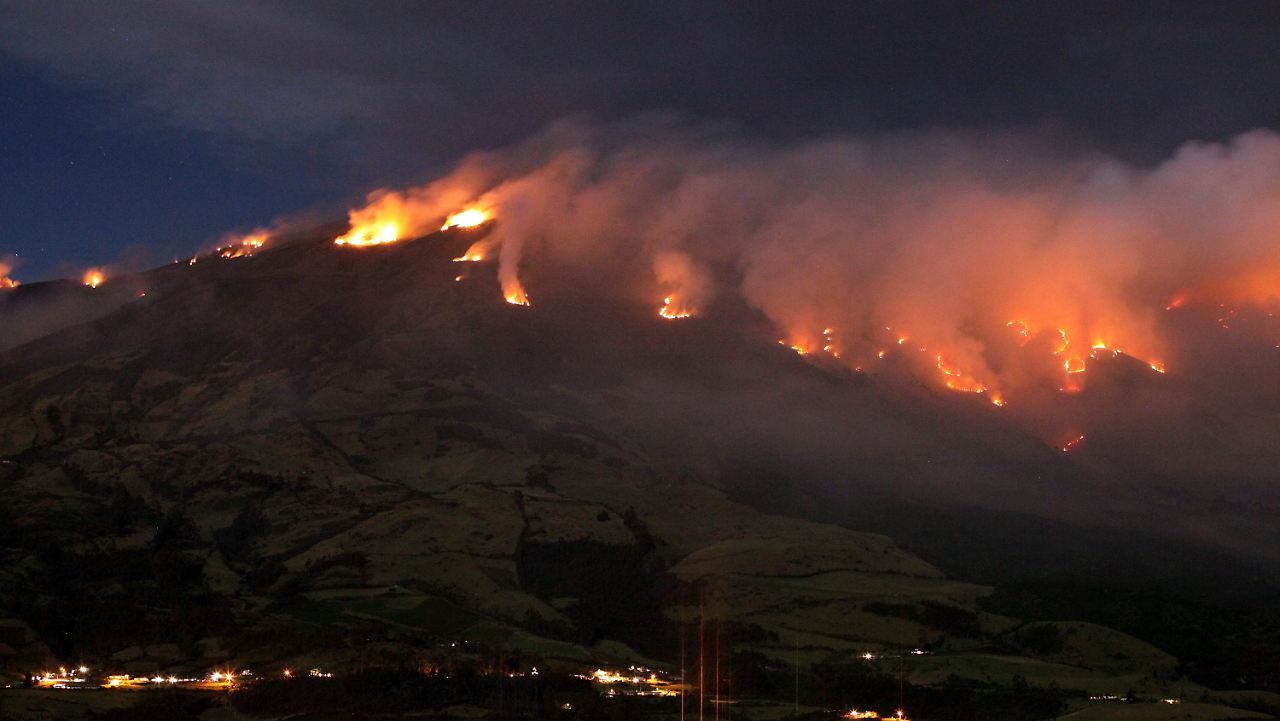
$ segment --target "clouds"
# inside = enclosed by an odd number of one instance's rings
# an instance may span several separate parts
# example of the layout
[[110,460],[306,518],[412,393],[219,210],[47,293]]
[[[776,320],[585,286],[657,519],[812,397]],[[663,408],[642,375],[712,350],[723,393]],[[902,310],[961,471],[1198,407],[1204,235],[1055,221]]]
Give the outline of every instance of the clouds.
[[386,163],[402,152],[420,153],[421,162],[436,162],[476,146],[507,143],[563,115],[586,112],[609,119],[657,109],[679,110],[704,120],[729,121],[769,137],[905,128],[1055,126],[1125,153],[1166,153],[1174,142],[1240,131],[1280,110],[1269,90],[1280,69],[1269,44],[1276,13],[1243,4],[1206,18],[1194,5],[1143,12],[1143,8],[965,9],[943,4],[910,10],[891,4],[722,5],[707,3],[382,3],[372,6],[330,2],[229,2],[30,3],[7,0],[0,39],[6,51],[53,70],[58,77],[113,89],[173,125],[241,138],[325,148],[351,162],[367,155]]
[[[474,149],[503,147],[565,116],[587,115],[608,123],[665,110],[773,143],[947,129],[980,135],[1031,132],[1073,149],[1098,149],[1141,164],[1157,163],[1188,139],[1223,139],[1280,117],[1280,56],[1274,53],[1275,5],[1239,3],[1207,14],[1200,5],[1087,5],[962,7],[952,3],[834,3],[568,2],[549,3],[469,2],[355,4],[325,0],[57,3],[0,0],[0,63],[28,92],[14,92],[18,130],[1,138],[0,196],[29,216],[0,250],[22,252],[37,278],[65,257],[103,261],[115,246],[141,241],[171,256],[235,227],[248,229],[299,207],[341,204],[370,186],[415,184]],[[172,223],[139,218],[138,207],[154,199]],[[112,189],[74,208],[100,182]]]
[[452,103],[446,91],[424,74],[409,80],[385,71],[390,59],[382,46],[350,32],[351,28],[302,7],[291,8],[242,1],[222,2],[199,0],[179,5],[156,3],[126,3],[14,4],[3,31],[5,46],[16,54],[47,65],[63,75],[93,84],[119,88],[174,125],[284,143],[335,132],[346,125],[376,121],[398,103],[418,101],[446,109]]

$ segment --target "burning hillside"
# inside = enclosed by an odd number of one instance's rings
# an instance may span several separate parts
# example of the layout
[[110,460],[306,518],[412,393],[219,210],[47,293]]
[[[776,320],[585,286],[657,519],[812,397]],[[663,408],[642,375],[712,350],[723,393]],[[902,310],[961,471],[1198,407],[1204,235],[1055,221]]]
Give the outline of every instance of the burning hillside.
[[270,237],[270,231],[260,228],[251,233],[241,236],[233,236],[223,245],[216,248],[215,252],[222,258],[231,259],[251,256],[265,246]]
[[1014,404],[1033,387],[1050,387],[1064,394],[1080,393],[1097,359],[1122,355],[1139,360],[1155,374],[1178,374],[1178,351],[1161,315],[1165,307],[1222,300],[1265,307],[1280,299],[1280,256],[1269,250],[1280,212],[1280,195],[1274,192],[1280,138],[1263,131],[1242,136],[1228,145],[1188,145],[1164,165],[1145,171],[1100,157],[1067,163],[1047,161],[1039,150],[1012,143],[988,145],[950,137],[870,142],[835,140],[793,147],[744,146],[676,132],[642,141],[620,140],[601,128],[563,126],[526,144],[465,159],[455,171],[425,186],[404,191],[379,190],[350,214],[350,231],[334,240],[340,245],[375,246],[431,231],[493,224],[457,261],[497,260],[502,297],[512,304],[529,304],[519,269],[535,263],[542,275],[611,295],[659,298],[658,316],[674,320],[698,314],[714,294],[737,294],[777,323],[788,345],[804,355],[822,353],[854,370],[875,373],[890,348],[930,386],[984,396],[995,405]]
[[[1269,267],[1270,177],[1258,160],[1280,159],[1280,141],[1267,133],[1244,136],[1228,146],[1190,146],[1156,169],[1140,170],[1099,158],[1062,165],[1026,149],[1020,163],[992,163],[995,151],[952,138],[874,143],[841,141],[784,148],[733,145],[672,132],[656,139],[619,141],[600,128],[563,128],[523,145],[470,158],[435,182],[405,191],[380,190],[350,212],[346,226],[287,238],[277,229],[233,237],[207,257],[252,258],[223,263],[175,264],[139,280],[120,274],[91,294],[94,302],[229,297],[273,310],[216,330],[241,353],[256,351],[261,338],[288,338],[312,354],[277,363],[288,368],[328,352],[313,337],[333,333],[331,347],[374,349],[399,363],[409,345],[428,344],[434,363],[451,368],[490,368],[500,384],[531,377],[539,363],[569,363],[573,373],[626,385],[661,376],[672,383],[629,392],[653,405],[653,431],[677,458],[704,452],[726,457],[775,445],[795,461],[788,472],[821,474],[879,457],[956,446],[966,483],[995,470],[969,460],[990,453],[1004,469],[1051,462],[1179,478],[1218,478],[1225,463],[1252,484],[1247,458],[1269,457],[1279,440],[1270,426],[1249,423],[1280,407],[1280,394],[1256,383],[1272,368],[1280,332],[1259,267]],[[771,380],[768,390],[730,399],[702,389],[739,381],[743,374]],[[922,470],[884,473],[883,483],[914,482]],[[919,441],[917,416],[939,419]],[[698,379],[683,387],[654,368]],[[814,391],[810,374],[842,389]],[[1215,239],[1220,253],[1204,251],[1203,237]],[[162,342],[176,348],[192,342],[184,336]],[[1242,419],[1217,428],[1205,418]],[[938,429],[965,437],[939,441]],[[1202,212],[1185,213],[1192,197]],[[201,329],[204,315],[186,321]]]

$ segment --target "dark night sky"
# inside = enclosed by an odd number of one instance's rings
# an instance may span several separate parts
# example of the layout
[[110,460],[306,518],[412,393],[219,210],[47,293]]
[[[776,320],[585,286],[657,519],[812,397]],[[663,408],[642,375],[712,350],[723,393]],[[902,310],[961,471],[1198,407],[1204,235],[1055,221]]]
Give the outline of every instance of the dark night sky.
[[0,218],[0,256],[18,254],[17,278],[30,281],[124,258],[161,262],[191,252],[229,229],[244,229],[308,207],[339,211],[374,186],[412,183],[470,150],[510,142],[564,115],[584,112],[609,121],[653,110],[676,110],[696,122],[726,123],[752,135],[777,139],[937,128],[1031,131],[1070,147],[1107,151],[1138,163],[1154,163],[1187,139],[1219,140],[1254,127],[1280,127],[1280,3],[1003,3],[957,9],[955,3],[725,2],[365,3],[190,0],[180,3],[118,3],[0,0]]

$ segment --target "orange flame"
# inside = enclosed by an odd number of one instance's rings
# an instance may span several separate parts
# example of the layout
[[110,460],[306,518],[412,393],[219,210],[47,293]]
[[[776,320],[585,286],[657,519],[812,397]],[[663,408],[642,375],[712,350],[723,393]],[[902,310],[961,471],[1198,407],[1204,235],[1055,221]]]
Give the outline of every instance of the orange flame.
[[663,304],[659,311],[660,316],[667,319],[681,319],[690,317],[694,314],[688,310],[685,306],[676,304],[674,296],[668,295],[663,300]]
[[233,241],[229,247],[218,247],[220,257],[229,259],[252,256],[254,252],[265,246],[270,234],[265,230],[258,229]]
[[1060,451],[1064,453],[1070,452],[1085,440],[1085,435],[1081,434],[1067,441],[1060,447]]
[[83,284],[94,289],[98,288],[107,279],[104,273],[101,269],[96,268],[86,271],[82,279]]
[[10,289],[18,287],[21,284],[16,279],[10,278],[8,274],[12,268],[8,264],[0,263],[0,289]]
[[507,303],[514,305],[527,306],[531,305],[530,301],[525,291],[518,280],[513,279],[509,282],[504,284],[504,298]]
[[478,226],[488,221],[491,217],[489,213],[483,210],[476,208],[467,208],[449,216],[441,227],[441,230],[447,230],[457,228],[469,228]]
[[953,390],[978,394],[987,394],[990,401],[997,406],[1003,406],[1005,402],[1002,394],[997,391],[993,391],[984,383],[952,366],[945,361],[941,354],[935,356],[936,366],[944,376],[944,383],[947,388]]
[[349,232],[335,239],[335,244],[357,247],[372,246],[396,242],[399,238],[399,227],[397,223],[389,221],[384,223],[358,226],[353,226]]
[[460,257],[453,258],[453,262],[479,262],[486,259],[485,246],[483,242],[475,242]]

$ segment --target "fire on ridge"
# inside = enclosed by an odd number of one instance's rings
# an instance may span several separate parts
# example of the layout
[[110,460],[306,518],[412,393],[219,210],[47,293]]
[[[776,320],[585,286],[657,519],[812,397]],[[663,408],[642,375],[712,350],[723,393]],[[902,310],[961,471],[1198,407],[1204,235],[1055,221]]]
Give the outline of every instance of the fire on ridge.
[[19,281],[10,277],[9,274],[11,270],[10,266],[0,262],[0,290],[16,288],[20,285]]

